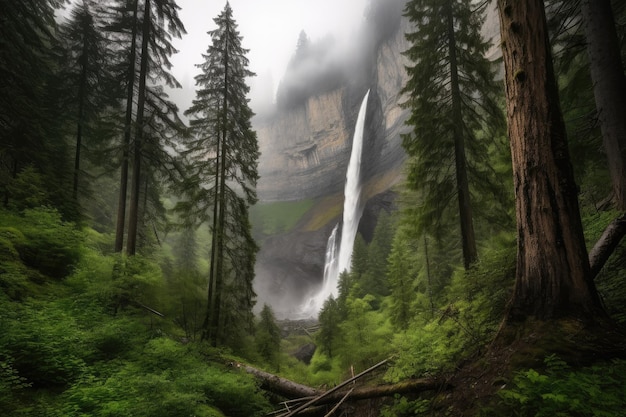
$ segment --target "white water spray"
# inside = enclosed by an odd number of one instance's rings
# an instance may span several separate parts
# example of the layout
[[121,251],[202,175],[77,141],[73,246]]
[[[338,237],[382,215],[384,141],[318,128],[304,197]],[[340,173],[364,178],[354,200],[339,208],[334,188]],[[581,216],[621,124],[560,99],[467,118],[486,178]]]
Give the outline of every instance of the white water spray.
[[328,240],[326,250],[323,283],[319,292],[308,300],[303,309],[303,316],[313,316],[318,314],[328,296],[337,297],[339,276],[344,270],[349,272],[351,267],[351,260],[355,239],[363,209],[361,202],[361,193],[360,172],[367,103],[370,91],[368,90],[361,104],[358,115],[354,134],[350,159],[346,176],[346,182],[344,192],[344,203],[342,228],[340,242],[337,246],[338,223],[334,228]]

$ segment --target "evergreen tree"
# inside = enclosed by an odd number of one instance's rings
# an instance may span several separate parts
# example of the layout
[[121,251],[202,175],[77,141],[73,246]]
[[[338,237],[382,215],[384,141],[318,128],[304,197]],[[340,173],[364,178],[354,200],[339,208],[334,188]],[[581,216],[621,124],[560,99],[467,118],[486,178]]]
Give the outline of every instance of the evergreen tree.
[[209,32],[212,42],[204,56],[205,62],[199,65],[202,71],[196,78],[198,89],[191,108],[186,112],[191,118],[190,124],[193,136],[187,145],[186,155],[190,161],[188,182],[185,187],[190,199],[179,205],[179,209],[186,213],[185,217],[200,222],[211,222],[212,236],[207,311],[203,328],[203,338],[216,345],[223,340],[226,310],[242,315],[245,323],[249,321],[255,295],[252,286],[256,253],[258,249],[252,237],[249,219],[249,207],[256,202],[256,182],[258,178],[257,168],[259,152],[256,134],[251,127],[252,112],[248,104],[246,78],[255,74],[248,70],[247,50],[241,46],[241,39],[229,2],[215,20],[217,28]]
[[[182,123],[178,117],[176,106],[167,101],[161,87],[154,87],[156,101],[149,99],[150,91],[146,83],[149,76],[151,82],[161,81],[171,87],[180,87],[180,85],[168,71],[171,67],[169,57],[176,51],[171,44],[171,37],[180,37],[186,32],[178,14],[179,8],[174,0],[144,0],[144,10],[142,18],[141,35],[141,56],[137,97],[137,107],[135,123],[135,133],[133,145],[133,170],[129,211],[127,253],[131,255],[135,254],[138,230],[140,222],[139,206],[142,178],[141,164],[145,162],[144,149],[147,148],[144,136],[153,133],[152,138],[157,138],[165,133],[157,130],[148,130],[150,119],[145,115],[152,115],[163,121],[162,126],[171,131],[183,131]],[[162,144],[157,142],[157,147],[163,148],[170,143]],[[151,103],[155,106],[151,111],[146,109]],[[158,166],[155,161],[151,161],[153,166]]]
[[387,269],[387,260],[391,250],[394,233],[394,228],[389,214],[385,211],[381,211],[377,221],[372,240],[367,248],[367,269],[361,278],[362,286],[367,292],[379,298],[389,295],[389,288],[386,275]]
[[[115,251],[122,251],[125,226],[129,162],[132,155],[132,171],[131,192],[128,219],[128,238],[126,252],[131,255],[136,252],[138,234],[144,215],[141,211],[141,196],[144,191],[152,191],[152,196],[158,189],[148,189],[159,182],[150,180],[151,176],[158,175],[158,180],[169,179],[181,169],[171,154],[175,137],[183,134],[184,126],[178,115],[178,108],[169,101],[162,84],[177,89],[181,86],[169,72],[171,68],[170,56],[176,52],[171,43],[173,37],[181,37],[186,31],[178,16],[179,8],[174,0],[146,0],[142,2],[135,0],[116,0],[106,26],[110,37],[118,46],[119,58],[116,66],[120,83],[124,85],[126,94],[125,103],[124,136],[121,147],[120,192],[118,203]],[[145,195],[143,201],[150,201]]]
[[319,345],[321,351],[332,358],[334,353],[336,353],[336,348],[340,334],[340,328],[341,318],[337,302],[331,295],[325,302],[319,314],[318,320],[320,325],[320,330],[316,337],[316,341]]
[[275,316],[272,309],[266,303],[260,313],[260,319],[257,325],[255,341],[257,351],[268,363],[278,368],[279,364],[279,358],[281,338],[281,334],[279,326],[277,325]]
[[[404,54],[413,62],[408,68],[409,80],[402,91],[409,96],[404,106],[412,111],[407,123],[413,128],[411,132],[403,136],[403,146],[410,157],[408,178],[410,188],[420,191],[423,201],[418,214],[421,231],[440,237],[447,218],[459,217],[464,264],[467,269],[477,258],[471,191],[472,187],[491,192],[495,195],[501,194],[488,159],[488,144],[496,138],[504,120],[497,102],[499,88],[495,81],[495,66],[485,56],[490,44],[482,39],[480,31],[483,20],[484,7],[477,8],[470,0],[411,0],[406,4],[405,14],[415,26],[415,31],[405,35],[411,46]],[[451,207],[454,196],[459,202],[456,213]],[[487,139],[481,139],[477,133],[482,130]]]
[[101,147],[94,139],[101,139],[111,134],[111,129],[107,128],[106,123],[98,123],[100,119],[106,119],[106,110],[110,107],[116,106],[118,95],[111,92],[113,84],[110,79],[110,73],[107,69],[108,53],[103,35],[96,21],[97,4],[89,0],[83,0],[82,4],[77,4],[72,8],[69,19],[61,28],[61,40],[63,44],[64,52],[62,56],[66,66],[61,72],[59,90],[65,92],[63,107],[71,110],[73,114],[71,118],[75,125],[75,150],[73,183],[72,192],[74,199],[78,198],[82,153],[86,141],[93,147]]
[[[54,84],[57,67],[56,51],[58,42],[56,35],[55,8],[64,2],[53,0],[39,0],[24,2],[1,0],[0,5],[2,12],[0,28],[0,95],[0,191],[5,206],[10,204],[12,197],[9,192],[12,183],[20,173],[32,167],[42,178],[45,203],[59,208],[66,217],[76,215],[75,207],[71,201],[71,162],[68,157],[69,151],[63,135],[65,120],[64,110],[50,87]],[[19,206],[23,206],[22,202],[15,202]]]

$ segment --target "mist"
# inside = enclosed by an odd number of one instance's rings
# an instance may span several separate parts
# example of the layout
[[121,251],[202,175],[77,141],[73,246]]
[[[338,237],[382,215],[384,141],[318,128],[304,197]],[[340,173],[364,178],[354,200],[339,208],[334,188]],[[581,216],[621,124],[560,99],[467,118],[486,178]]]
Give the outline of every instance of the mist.
[[270,107],[266,107],[270,102],[266,99],[252,102],[257,105],[254,111],[261,116],[271,115],[275,111],[281,111],[302,105],[308,97],[325,93],[348,83],[361,81],[369,75],[364,72],[368,69],[367,63],[374,59],[373,55],[379,43],[393,34],[399,25],[406,0],[369,0],[361,26],[348,37],[339,38],[330,34],[318,39],[311,39],[305,31],[300,32],[298,39],[294,39],[294,51],[277,88],[275,99]]

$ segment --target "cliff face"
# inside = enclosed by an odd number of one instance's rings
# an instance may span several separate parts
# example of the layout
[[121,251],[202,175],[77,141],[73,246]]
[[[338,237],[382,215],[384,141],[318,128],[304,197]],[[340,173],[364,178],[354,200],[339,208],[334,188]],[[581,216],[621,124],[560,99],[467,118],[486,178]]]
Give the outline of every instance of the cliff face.
[[[405,61],[401,53],[408,47],[403,34],[408,30],[407,22],[402,20],[393,33],[375,45],[359,70],[341,87],[309,98],[302,105],[277,114],[273,117],[255,123],[261,151],[259,167],[260,179],[257,189],[261,201],[289,201],[307,199],[327,200],[330,195],[335,203],[331,211],[326,204],[316,205],[294,229],[278,236],[267,237],[260,242],[261,249],[257,258],[255,287],[261,303],[271,304],[279,317],[295,317],[297,309],[322,282],[326,242],[332,228],[340,220],[347,166],[349,161],[356,120],[363,96],[370,89],[361,170],[362,180],[365,185],[362,198],[367,202],[359,231],[366,237],[371,235],[379,210],[391,208],[393,196],[388,190],[399,179],[405,156],[400,137],[408,112],[400,108],[400,92],[406,80]],[[326,211],[326,222],[312,226],[310,219],[316,216],[316,212]]]
[[406,114],[399,106],[399,92],[407,78],[401,53],[407,46],[404,37],[407,22],[403,22],[393,35],[380,43],[372,56],[363,60],[363,65],[355,76],[340,88],[310,97],[302,105],[254,123],[262,153],[259,163],[260,180],[257,188],[261,201],[292,200],[318,197],[342,191],[345,180],[345,171],[349,160],[354,129],[360,103],[367,90],[371,89],[367,118],[367,129],[364,146],[363,179],[367,180],[385,170],[398,166],[403,162],[404,154],[399,136]]

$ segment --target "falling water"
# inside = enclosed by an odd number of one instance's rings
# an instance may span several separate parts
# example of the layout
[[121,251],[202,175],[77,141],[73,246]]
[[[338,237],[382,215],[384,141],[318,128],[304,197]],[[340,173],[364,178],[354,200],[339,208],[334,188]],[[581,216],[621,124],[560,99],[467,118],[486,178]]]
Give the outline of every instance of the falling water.
[[323,283],[321,290],[307,302],[303,309],[303,315],[308,316],[316,315],[321,309],[325,300],[331,295],[336,298],[338,294],[338,281],[340,273],[344,271],[350,271],[353,248],[358,226],[363,210],[360,200],[361,189],[360,178],[360,170],[367,103],[370,91],[368,90],[361,104],[356,124],[351,154],[346,177],[346,183],[344,191],[344,203],[342,229],[338,246],[337,241],[338,223],[334,228],[328,240],[326,250]]
[[[353,146],[346,176],[346,184],[344,192],[344,198],[343,221],[341,237],[341,242],[339,247],[338,272],[350,271],[353,248],[358,226],[362,215],[363,209],[360,203],[361,191],[360,173],[365,119],[369,89],[362,102],[358,115],[353,142]],[[338,275],[334,283],[333,295],[337,296],[337,291]]]

